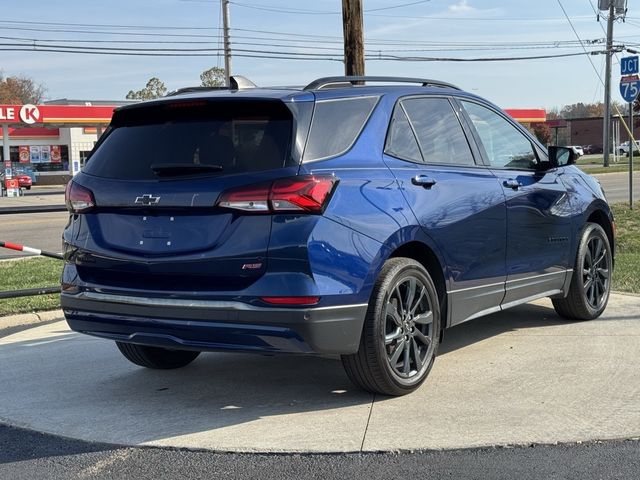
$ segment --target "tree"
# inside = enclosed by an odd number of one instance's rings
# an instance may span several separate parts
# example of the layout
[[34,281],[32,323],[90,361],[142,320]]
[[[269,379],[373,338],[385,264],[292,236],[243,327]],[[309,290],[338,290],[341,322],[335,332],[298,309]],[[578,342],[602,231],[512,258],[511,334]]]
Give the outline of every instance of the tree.
[[532,131],[536,137],[543,145],[547,145],[551,144],[552,136],[550,127],[545,123],[536,123],[532,125]]
[[24,76],[17,76],[5,77],[0,71],[0,103],[7,104],[38,104],[43,100],[46,89],[42,84],[37,83],[31,78]]
[[156,77],[154,77],[149,80],[144,88],[140,90],[136,91],[131,90],[127,93],[126,98],[129,99],[134,99],[147,100],[154,99],[165,96],[167,92],[167,88],[163,82]]
[[[571,105],[565,105],[560,108],[556,107],[552,108],[547,111],[547,119],[568,119],[587,118],[604,117],[604,105],[602,102],[588,103],[579,102]],[[616,115],[618,111],[623,112],[627,110],[624,104],[612,100],[611,109],[612,115]]]
[[225,69],[218,67],[213,67],[205,71],[200,74],[201,84],[204,87],[220,87],[225,85],[226,81],[225,74]]

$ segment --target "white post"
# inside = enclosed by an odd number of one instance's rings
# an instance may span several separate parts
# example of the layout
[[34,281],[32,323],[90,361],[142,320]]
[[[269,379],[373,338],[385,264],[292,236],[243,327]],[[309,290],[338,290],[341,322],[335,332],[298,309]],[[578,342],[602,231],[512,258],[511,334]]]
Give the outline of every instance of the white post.
[[3,136],[3,157],[4,161],[10,160],[10,150],[9,131],[9,127],[8,125],[4,125],[2,126]]

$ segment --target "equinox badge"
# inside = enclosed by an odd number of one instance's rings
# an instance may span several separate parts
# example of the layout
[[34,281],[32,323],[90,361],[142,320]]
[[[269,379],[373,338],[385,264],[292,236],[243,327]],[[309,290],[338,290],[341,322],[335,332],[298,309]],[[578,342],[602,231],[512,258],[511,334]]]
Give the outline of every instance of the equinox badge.
[[150,194],[145,194],[142,196],[137,196],[134,203],[136,204],[149,205],[153,205],[158,204],[160,200],[160,196],[154,196]]

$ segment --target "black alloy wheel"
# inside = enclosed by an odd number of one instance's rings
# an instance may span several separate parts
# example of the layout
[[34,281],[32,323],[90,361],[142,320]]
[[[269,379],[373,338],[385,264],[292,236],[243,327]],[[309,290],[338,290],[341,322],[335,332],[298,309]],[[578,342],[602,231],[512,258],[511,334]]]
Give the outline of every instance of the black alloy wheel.
[[605,309],[610,295],[613,264],[613,257],[609,239],[601,226],[594,223],[587,223],[583,229],[574,265],[572,277],[567,296],[563,298],[552,298],[553,305],[557,313],[562,317],[573,320],[590,320],[599,317]]
[[394,396],[407,394],[418,388],[426,379],[435,359],[440,336],[440,306],[436,288],[427,270],[418,262],[413,259],[399,257],[389,259],[382,268],[374,287],[364,323],[358,351],[354,354],[342,356],[342,361],[348,376],[358,387],[371,392]]

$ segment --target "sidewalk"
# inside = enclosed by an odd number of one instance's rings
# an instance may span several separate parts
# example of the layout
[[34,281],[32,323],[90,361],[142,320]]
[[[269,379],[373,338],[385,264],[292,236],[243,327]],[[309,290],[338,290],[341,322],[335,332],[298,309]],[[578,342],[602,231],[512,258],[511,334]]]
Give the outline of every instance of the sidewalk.
[[227,451],[273,452],[366,452],[464,448],[631,438],[640,436],[640,413],[637,395],[640,390],[640,296],[613,294],[604,316],[591,322],[564,322],[555,314],[548,300],[538,301],[448,329],[435,365],[425,384],[413,394],[395,399],[376,396],[355,389],[346,377],[337,357],[271,356],[203,353],[191,366],[171,371],[146,370],[131,364],[121,356],[113,342],[70,332],[65,322],[49,323],[0,339],[0,419],[9,424],[78,439],[128,445],[149,445]]

